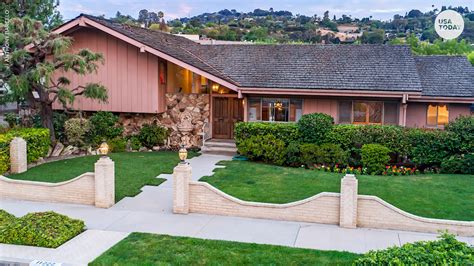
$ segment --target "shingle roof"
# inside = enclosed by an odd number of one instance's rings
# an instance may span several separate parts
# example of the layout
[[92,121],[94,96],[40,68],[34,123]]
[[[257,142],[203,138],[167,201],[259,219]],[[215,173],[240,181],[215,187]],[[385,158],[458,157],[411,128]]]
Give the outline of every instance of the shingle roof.
[[428,96],[473,97],[474,79],[474,69],[464,57],[442,56],[413,56],[408,46],[392,45],[230,45],[201,45],[186,38],[162,32],[122,24],[105,19],[83,14],[83,16],[125,35],[126,36],[215,76],[243,88],[248,87],[254,88],[319,89],[418,92]]
[[465,97],[474,97],[474,68],[468,61],[465,56],[414,56],[423,89],[422,95],[427,96]]
[[218,70],[236,81],[243,87],[283,88],[362,90],[387,91],[421,91],[421,84],[416,69],[415,63],[408,46],[379,45],[213,45],[211,46],[201,46],[199,56]]

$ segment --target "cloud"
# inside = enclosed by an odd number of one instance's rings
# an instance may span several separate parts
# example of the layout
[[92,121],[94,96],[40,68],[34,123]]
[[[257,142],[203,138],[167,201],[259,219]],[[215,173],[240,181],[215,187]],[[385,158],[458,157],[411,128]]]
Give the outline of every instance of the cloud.
[[395,13],[403,11],[403,9],[399,8],[395,8],[391,9],[374,9],[368,10],[372,13]]

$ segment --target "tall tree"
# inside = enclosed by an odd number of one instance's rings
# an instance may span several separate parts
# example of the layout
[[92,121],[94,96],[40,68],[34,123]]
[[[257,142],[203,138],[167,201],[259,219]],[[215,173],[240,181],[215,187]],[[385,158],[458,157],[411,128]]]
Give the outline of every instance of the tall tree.
[[78,75],[87,75],[97,71],[98,63],[103,63],[103,56],[86,49],[82,49],[76,53],[67,53],[72,44],[72,38],[46,31],[41,22],[26,18],[14,18],[9,21],[9,25],[0,25],[0,42],[8,42],[12,50],[6,49],[0,57],[0,79],[7,84],[8,92],[0,98],[1,102],[28,101],[35,108],[39,108],[43,126],[50,129],[52,141],[55,135],[52,121],[53,111],[52,105],[56,101],[62,104],[65,110],[69,110],[77,97],[81,96],[105,102],[107,101],[107,92],[105,87],[97,83],[90,83],[70,88],[70,82],[67,77],[63,76],[64,73],[74,73]]
[[27,16],[35,19],[41,21],[46,29],[51,29],[57,27],[63,23],[62,17],[60,13],[57,9],[59,5],[59,0],[4,0],[0,2],[0,10],[3,10],[0,14],[0,21],[3,23],[6,19],[10,19],[14,17],[22,17]]

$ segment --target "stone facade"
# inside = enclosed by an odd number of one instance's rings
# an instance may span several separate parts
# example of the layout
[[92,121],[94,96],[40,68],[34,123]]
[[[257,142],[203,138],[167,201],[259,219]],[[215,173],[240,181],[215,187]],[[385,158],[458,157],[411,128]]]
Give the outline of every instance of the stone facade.
[[363,227],[437,233],[441,230],[447,230],[452,233],[462,236],[474,236],[474,221],[458,221],[424,218],[403,211],[375,196],[358,195],[357,180],[353,175],[347,175],[341,182],[341,193],[335,193],[323,192],[309,198],[295,202],[284,204],[273,204],[244,201],[231,196],[204,182],[186,181],[191,179],[191,169],[184,171],[175,172],[174,203],[174,212],[179,213],[201,213],[215,215],[222,215],[281,220],[330,224],[338,224],[342,227],[349,228]]
[[176,93],[174,94],[166,94],[166,112],[158,114],[138,114],[122,113],[119,120],[123,125],[125,130],[125,134],[129,135],[138,133],[143,124],[156,123],[168,128],[169,130],[169,137],[166,144],[167,148],[176,148],[183,144],[187,147],[198,147],[202,146],[202,141],[203,133],[208,133],[210,117],[210,94],[190,94]]

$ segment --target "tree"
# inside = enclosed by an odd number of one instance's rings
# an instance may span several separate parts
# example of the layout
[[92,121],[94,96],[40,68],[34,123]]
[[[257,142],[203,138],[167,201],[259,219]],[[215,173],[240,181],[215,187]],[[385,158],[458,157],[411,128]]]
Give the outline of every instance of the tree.
[[[35,19],[41,21],[46,29],[51,29],[57,27],[63,23],[61,13],[56,9],[59,5],[59,0],[25,0],[21,1],[15,0],[4,0],[0,2],[0,21],[2,23],[6,22],[6,18],[10,19],[14,17],[22,17],[27,16]],[[6,12],[4,12],[8,10],[8,16]]]
[[366,32],[363,33],[361,38],[361,42],[367,44],[380,44],[384,43],[384,31],[382,30],[374,30],[376,31]]
[[66,111],[70,111],[75,99],[80,96],[105,102],[107,101],[107,92],[105,87],[97,83],[90,83],[73,88],[69,88],[70,82],[62,73],[74,73],[78,75],[86,75],[97,71],[98,63],[103,63],[103,56],[99,53],[95,53],[87,49],[83,49],[75,53],[67,53],[72,44],[72,38],[49,32],[44,29],[41,22],[26,18],[11,18],[9,25],[0,25],[0,40],[8,40],[12,50],[7,52],[0,57],[0,77],[8,86],[8,92],[1,98],[2,102],[27,101],[35,108],[39,108],[43,127],[51,130],[51,137],[53,141],[55,137],[52,120],[53,114],[52,104],[57,101],[63,106]]

